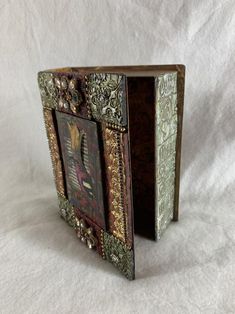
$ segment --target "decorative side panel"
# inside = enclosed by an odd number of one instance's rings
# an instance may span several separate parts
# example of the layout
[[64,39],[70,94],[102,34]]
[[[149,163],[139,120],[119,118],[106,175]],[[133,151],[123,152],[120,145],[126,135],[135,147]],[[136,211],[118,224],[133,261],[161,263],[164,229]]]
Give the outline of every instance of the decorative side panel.
[[63,157],[65,170],[68,198],[71,203],[98,225],[106,230],[105,215],[104,211],[102,178],[99,147],[99,142],[97,130],[97,124],[94,122],[63,113],[59,112],[56,112],[57,124],[58,124],[59,134]]
[[156,89],[157,93],[156,108],[156,138],[155,136],[156,144],[155,143],[156,150],[156,227],[157,239],[159,239],[169,223],[173,219],[174,209],[175,183],[175,172],[176,150],[177,126],[177,72],[166,73],[159,76],[156,80]]
[[87,76],[87,88],[88,100],[92,116],[95,120],[106,123],[110,126],[117,129],[122,130],[127,124],[126,96],[126,81],[125,76],[121,75],[104,73],[92,73]]
[[44,115],[44,119],[45,123],[49,146],[51,157],[54,175],[56,187],[59,194],[65,195],[64,182],[62,167],[62,164],[58,145],[57,138],[56,130],[55,130],[53,118],[52,111],[48,109],[44,109],[43,111]]
[[104,145],[104,150],[105,156],[107,177],[106,182],[107,182],[109,215],[109,229],[111,233],[119,239],[124,242],[126,241],[126,221],[124,207],[124,188],[126,183],[126,179],[124,171],[123,156],[121,145],[122,145],[122,133],[118,132],[118,131],[103,127],[103,131]]
[[121,271],[129,280],[133,280],[134,278],[134,255],[133,250],[132,250],[126,245],[113,236],[108,234],[109,233],[104,232],[103,235],[103,244],[104,258],[105,258]]

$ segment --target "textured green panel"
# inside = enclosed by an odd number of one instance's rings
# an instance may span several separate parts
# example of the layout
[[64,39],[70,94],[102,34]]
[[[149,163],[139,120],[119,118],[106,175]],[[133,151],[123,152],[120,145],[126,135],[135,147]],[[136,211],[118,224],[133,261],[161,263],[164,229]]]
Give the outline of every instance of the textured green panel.
[[74,209],[73,207],[68,200],[64,197],[58,194],[59,206],[59,212],[61,216],[71,227],[76,228],[76,218],[74,213]]
[[156,153],[156,229],[157,239],[159,239],[173,217],[174,207],[175,183],[175,168],[176,148],[177,126],[177,72],[167,73],[161,75],[156,78],[156,94],[157,98],[156,103],[156,135],[155,139]]
[[125,78],[123,75],[103,73],[94,73],[87,76],[87,87],[89,103],[92,116],[95,120],[108,123],[121,127],[127,125],[126,106],[126,85]]
[[103,239],[104,257],[122,272],[129,280],[133,280],[134,278],[134,259],[133,250],[129,249],[124,243],[113,236],[108,234],[109,233],[104,232],[103,235]]
[[55,109],[57,105],[58,97],[58,92],[54,84],[54,79],[53,74],[45,72],[39,72],[38,75],[38,82],[40,90],[42,102],[43,106],[51,109]]

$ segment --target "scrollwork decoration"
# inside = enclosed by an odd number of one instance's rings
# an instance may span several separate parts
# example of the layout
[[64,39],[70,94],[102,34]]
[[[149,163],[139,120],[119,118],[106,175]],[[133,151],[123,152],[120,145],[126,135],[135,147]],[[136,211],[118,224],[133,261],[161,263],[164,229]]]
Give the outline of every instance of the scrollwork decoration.
[[103,73],[94,73],[87,76],[87,89],[89,105],[91,112],[92,117],[96,120],[102,122],[108,123],[110,127],[116,128],[120,130],[127,125],[126,108],[126,98],[125,77],[122,75]]
[[175,168],[176,148],[177,126],[177,72],[172,73],[167,73],[159,76],[156,81],[157,90],[156,113],[156,167],[157,171],[156,176],[157,177],[156,192],[157,197],[156,214],[157,219],[156,224],[156,228],[157,238],[159,239],[169,223],[173,219],[174,207],[175,181]]

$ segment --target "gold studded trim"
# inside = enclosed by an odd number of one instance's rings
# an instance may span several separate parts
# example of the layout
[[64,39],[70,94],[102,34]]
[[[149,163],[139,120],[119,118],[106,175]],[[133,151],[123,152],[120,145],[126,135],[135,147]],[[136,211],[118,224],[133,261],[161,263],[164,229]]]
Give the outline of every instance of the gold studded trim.
[[127,129],[124,127],[122,127],[118,125],[111,123],[104,123],[104,125],[108,128],[116,130],[120,132],[126,132]]
[[110,232],[119,239],[124,242],[126,241],[126,220],[124,208],[124,197],[125,175],[121,145],[122,145],[122,133],[116,131],[108,128],[103,128],[104,145],[104,149],[106,162],[108,191],[109,218]]
[[101,230],[101,241],[100,239],[101,244],[101,248],[102,258],[105,259],[106,259],[105,255],[104,246],[104,232],[105,231]]
[[65,195],[64,182],[62,167],[59,150],[56,132],[53,119],[52,110],[43,108],[43,111],[46,130],[49,146],[53,169],[55,182],[57,191],[62,195]]
[[92,116],[91,114],[91,110],[89,101],[90,97],[89,99],[88,86],[88,78],[89,77],[85,76],[85,84],[86,98],[87,98],[86,102],[87,110],[88,117],[90,120]]

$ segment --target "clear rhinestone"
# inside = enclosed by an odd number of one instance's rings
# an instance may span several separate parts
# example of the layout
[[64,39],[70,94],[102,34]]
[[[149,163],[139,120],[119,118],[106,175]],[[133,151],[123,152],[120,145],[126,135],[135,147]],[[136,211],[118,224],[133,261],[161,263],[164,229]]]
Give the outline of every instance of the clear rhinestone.
[[93,229],[91,227],[87,229],[87,234],[90,235],[93,233]]
[[80,229],[78,229],[77,232],[77,236],[80,240],[81,236]]
[[67,110],[69,109],[69,105],[67,101],[64,101],[63,103],[63,107],[66,111]]
[[76,216],[75,220],[76,222],[76,226],[79,227],[80,227],[80,221]]
[[52,77],[51,79],[49,79],[47,83],[49,87],[53,86],[54,84]]
[[81,219],[80,222],[80,226],[81,228],[85,228],[86,227],[85,223],[83,219]]
[[56,77],[55,80],[55,86],[60,89],[61,87],[60,79]]
[[88,239],[87,241],[87,245],[89,249],[92,249],[93,245],[93,242]]
[[66,210],[63,208],[60,210],[62,216],[65,218],[67,214]]
[[62,89],[67,89],[68,86],[67,79],[66,77],[62,77],[61,80],[61,85]]
[[64,106],[64,102],[62,98],[60,98],[59,101],[59,107],[61,110]]
[[74,88],[75,90],[76,84],[76,80],[75,79],[71,79],[69,83],[69,89],[73,90]]
[[70,104],[70,108],[73,113],[76,113],[77,112],[77,108],[74,104]]
[[86,242],[86,238],[83,236],[81,236],[81,240],[84,244]]
[[114,263],[118,263],[119,261],[119,259],[113,252],[110,256],[112,260]]

